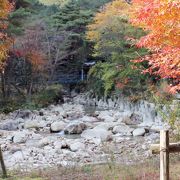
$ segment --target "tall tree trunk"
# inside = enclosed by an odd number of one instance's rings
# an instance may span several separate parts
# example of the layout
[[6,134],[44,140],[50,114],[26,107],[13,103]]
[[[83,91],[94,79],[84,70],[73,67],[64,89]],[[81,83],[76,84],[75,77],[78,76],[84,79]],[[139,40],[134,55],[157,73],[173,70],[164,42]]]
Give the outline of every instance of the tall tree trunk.
[[3,99],[6,100],[6,88],[5,79],[4,72],[1,72],[1,88]]

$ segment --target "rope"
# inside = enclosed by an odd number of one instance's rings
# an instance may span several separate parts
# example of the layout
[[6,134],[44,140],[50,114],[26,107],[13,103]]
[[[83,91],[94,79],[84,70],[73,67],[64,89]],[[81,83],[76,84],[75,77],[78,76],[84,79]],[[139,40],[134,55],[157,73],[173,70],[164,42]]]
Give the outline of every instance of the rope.
[[160,152],[168,152],[169,154],[169,148],[167,148],[161,147],[160,150]]

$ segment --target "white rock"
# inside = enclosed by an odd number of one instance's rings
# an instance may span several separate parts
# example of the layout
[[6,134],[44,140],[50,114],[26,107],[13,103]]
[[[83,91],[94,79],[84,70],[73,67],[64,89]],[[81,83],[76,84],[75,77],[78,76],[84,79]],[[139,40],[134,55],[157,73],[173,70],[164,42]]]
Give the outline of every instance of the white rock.
[[0,124],[0,128],[1,130],[5,130],[10,131],[17,130],[18,128],[19,123],[15,120],[6,120],[5,122],[1,123]]
[[51,128],[50,128],[52,132],[57,132],[62,131],[65,127],[66,125],[67,124],[62,121],[59,122],[55,122],[51,124]]
[[113,133],[115,134],[119,133],[118,134],[127,136],[131,136],[134,129],[129,127],[130,126],[128,126],[124,124],[120,124],[122,125],[118,125],[113,128]]
[[18,162],[23,161],[24,160],[24,156],[22,151],[18,151],[14,153],[11,159],[13,160],[11,161]]
[[92,129],[88,129],[84,131],[83,132],[81,135],[81,137],[86,139],[90,139],[97,138],[102,140],[100,141],[107,141],[111,139],[112,138],[111,134],[112,136],[111,132],[101,128],[96,128]]
[[133,136],[144,136],[144,135],[146,132],[144,128],[138,128],[133,131]]
[[85,145],[84,144],[80,142],[77,142],[70,145],[70,150],[74,152],[78,151],[79,150],[84,150],[85,149]]
[[13,142],[16,143],[25,143],[28,138],[28,137],[30,133],[29,133],[25,131],[20,131],[22,132],[15,132],[13,138]]
[[56,140],[56,137],[53,137],[50,136],[46,137],[40,140],[38,144],[39,144],[39,148],[40,147],[46,146],[50,144]]
[[36,128],[42,128],[46,126],[48,124],[44,121],[33,120],[29,120],[25,122],[24,127],[25,129]]
[[81,121],[86,122],[96,122],[97,120],[97,118],[89,116],[83,116],[81,119]]
[[117,120],[113,117],[113,116],[112,112],[108,111],[101,111],[99,115],[98,114],[98,118],[103,120],[107,122],[112,122]]
[[65,134],[81,134],[86,128],[87,127],[85,123],[80,121],[75,121],[77,122],[73,122],[69,124],[68,124],[64,130]]

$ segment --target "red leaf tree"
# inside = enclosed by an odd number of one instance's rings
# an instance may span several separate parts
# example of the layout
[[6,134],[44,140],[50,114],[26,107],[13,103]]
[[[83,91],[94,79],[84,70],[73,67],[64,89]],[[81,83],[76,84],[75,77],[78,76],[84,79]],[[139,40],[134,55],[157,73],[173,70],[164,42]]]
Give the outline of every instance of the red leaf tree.
[[141,47],[145,47],[151,51],[151,55],[143,57],[143,60],[148,61],[150,66],[146,72],[159,75],[161,78],[170,80],[171,84],[171,92],[176,92],[180,90],[180,12],[180,1],[176,0],[132,0],[132,7],[131,22],[134,26],[142,28],[147,31],[147,35],[143,37],[138,41],[137,46],[141,48]]

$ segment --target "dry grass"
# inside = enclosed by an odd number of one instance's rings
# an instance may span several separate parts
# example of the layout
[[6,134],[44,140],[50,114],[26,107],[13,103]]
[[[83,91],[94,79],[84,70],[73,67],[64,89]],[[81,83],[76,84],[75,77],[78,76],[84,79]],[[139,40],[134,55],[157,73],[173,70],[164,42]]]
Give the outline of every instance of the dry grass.
[[[7,179],[10,180],[159,180],[159,162],[154,160],[152,160],[142,164],[125,166],[119,165],[116,164],[112,162],[102,165],[88,165],[81,167],[62,168],[62,167],[57,168],[40,170],[31,172],[32,173],[18,172],[13,172],[13,174]],[[171,180],[180,180],[180,157],[179,157],[175,159],[177,160],[171,160],[171,164],[170,169]]]

